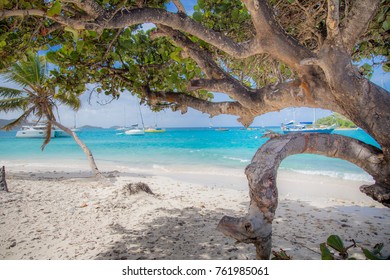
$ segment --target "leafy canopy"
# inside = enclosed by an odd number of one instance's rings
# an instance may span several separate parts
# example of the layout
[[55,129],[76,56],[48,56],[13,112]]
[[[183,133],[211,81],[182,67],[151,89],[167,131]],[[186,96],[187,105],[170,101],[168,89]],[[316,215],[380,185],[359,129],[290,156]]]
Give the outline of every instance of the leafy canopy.
[[[27,53],[48,50],[47,58],[57,66],[53,71],[53,79],[58,84],[60,93],[72,91],[77,95],[84,91],[87,83],[95,83],[99,85],[97,91],[117,97],[125,89],[142,96],[145,85],[152,90],[180,92],[206,99],[212,98],[212,94],[205,91],[189,91],[187,87],[189,81],[205,76],[194,61],[186,56],[186,51],[178,47],[167,38],[151,39],[152,31],[143,31],[140,26],[132,26],[122,29],[104,30],[100,32],[83,30],[79,31],[68,28],[53,28],[54,22],[50,19],[30,16],[5,18],[0,21],[0,69],[6,69],[13,62],[27,59]],[[279,23],[288,33],[309,49],[315,51],[320,48],[326,35],[325,21],[327,10],[327,1],[268,0]],[[226,71],[249,86],[258,87],[280,82],[294,78],[295,74],[289,67],[265,54],[259,55],[245,59],[234,59],[197,38],[192,36],[191,40],[210,52],[217,63]],[[243,42],[254,37],[254,29],[248,12],[240,0],[200,0],[195,3],[192,18],[208,28],[218,31],[238,42]],[[360,69],[368,77],[372,72],[373,58],[380,56],[384,71],[390,71],[388,34],[390,27],[389,2],[383,0],[379,10],[361,42],[356,46],[353,56],[354,61],[369,60]],[[75,5],[58,0],[54,1],[35,0],[31,1],[17,0],[0,0],[0,8],[8,10],[15,9],[42,9],[52,16],[69,14],[78,9]],[[97,0],[103,9],[114,11],[124,7],[128,9],[137,8],[141,2],[149,7],[166,9],[167,0],[138,1],[106,0]],[[353,0],[341,0],[340,14],[342,20],[348,13]]]

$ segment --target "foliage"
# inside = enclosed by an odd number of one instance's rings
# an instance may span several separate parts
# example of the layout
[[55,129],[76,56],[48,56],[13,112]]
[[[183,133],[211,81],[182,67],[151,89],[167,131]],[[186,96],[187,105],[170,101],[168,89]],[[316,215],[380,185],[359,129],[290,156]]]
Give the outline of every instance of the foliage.
[[[320,243],[321,259],[324,260],[352,260],[355,258],[349,257],[348,250],[358,247],[361,249],[364,255],[367,260],[390,260],[390,255],[386,257],[382,255],[383,243],[377,244],[371,250],[356,244],[355,240],[351,240],[352,244],[348,246],[345,246],[343,240],[337,235],[330,235],[325,243]],[[279,252],[274,251],[272,252],[273,256],[272,260],[289,260],[293,259],[283,250],[281,248]]]
[[327,117],[321,118],[316,121],[316,125],[320,125],[329,126],[336,124],[339,128],[356,128],[356,126],[354,123],[343,116],[337,113],[333,113],[333,114]]
[[22,89],[4,87],[0,87],[0,111],[6,112],[13,111],[21,111],[22,113],[17,119],[2,128],[8,130],[16,126],[22,124],[25,120],[32,115],[36,117],[39,122],[42,118],[47,121],[46,138],[42,146],[42,150],[49,143],[52,126],[51,121],[56,120],[54,112],[59,104],[63,104],[77,110],[80,106],[80,101],[77,96],[72,93],[66,92],[56,92],[55,85],[46,74],[46,63],[41,56],[29,55],[26,60],[13,64],[4,75],[7,82],[11,82]]
[[325,243],[320,244],[321,256],[322,260],[336,260],[340,259],[344,260],[348,259],[351,260],[355,258],[349,258],[348,250],[354,247],[360,247],[365,256],[367,260],[383,260],[390,259],[390,256],[384,257],[381,252],[384,246],[384,243],[377,244],[370,250],[361,246],[358,246],[354,240],[350,240],[353,242],[350,246],[345,246],[341,238],[337,235],[330,235]]
[[[162,38],[151,40],[151,31],[143,32],[139,26],[132,26],[122,30],[78,31],[68,27],[64,28],[52,29],[53,21],[49,19],[31,17],[11,17],[0,20],[0,69],[6,69],[14,61],[27,59],[27,54],[42,50],[51,50],[48,56],[49,60],[59,66],[53,71],[61,92],[72,90],[77,94],[83,92],[87,83],[98,83],[97,92],[103,92],[117,98],[123,90],[129,90],[134,94],[143,95],[144,85],[149,86],[152,90],[181,92],[209,100],[213,95],[204,90],[195,92],[187,90],[188,81],[201,77],[203,73],[192,59],[186,58],[185,51],[171,43],[168,39]],[[304,1],[268,0],[278,21],[285,30],[303,45],[314,51],[320,47],[326,35],[324,20],[326,16],[326,1]],[[265,54],[245,59],[235,59],[194,37],[190,38],[211,53],[216,61],[229,73],[250,87],[259,87],[284,81],[294,78],[295,74],[289,67]],[[240,0],[198,0],[191,17],[206,27],[222,33],[238,42],[243,42],[254,37],[254,28],[248,12]],[[353,55],[355,60],[370,59],[361,69],[365,75],[370,76],[372,72],[372,56],[381,56],[384,70],[389,71],[388,57],[389,43],[387,39],[390,22],[388,1],[384,0],[367,33],[357,47]],[[50,16],[67,15],[76,7],[71,4],[65,4],[60,1],[27,0],[0,0],[0,9],[45,9]],[[138,6],[141,1],[99,0],[97,1],[105,10],[114,11],[126,6],[127,10]],[[166,0],[144,1],[148,7],[165,8]],[[351,6],[351,0],[342,0],[340,14],[343,18]]]

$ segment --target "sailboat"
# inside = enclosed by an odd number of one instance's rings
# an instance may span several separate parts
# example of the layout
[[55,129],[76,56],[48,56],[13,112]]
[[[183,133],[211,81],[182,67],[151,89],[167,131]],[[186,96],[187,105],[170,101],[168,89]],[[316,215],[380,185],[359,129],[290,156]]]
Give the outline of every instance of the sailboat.
[[125,136],[126,135],[137,136],[142,136],[145,134],[144,123],[142,114],[139,102],[136,103],[138,103],[138,107],[141,119],[142,127],[139,127],[138,122],[137,124],[133,124],[130,128],[124,131]]
[[143,127],[141,128],[137,125],[139,124],[135,124],[131,126],[132,127],[128,129],[123,132],[127,135],[138,136],[143,136],[145,133],[145,131]]
[[[285,124],[281,123],[281,128],[284,134],[301,133],[319,133],[328,134],[332,133],[336,126],[335,124],[331,126],[325,127],[317,127],[315,126],[316,118],[315,108],[313,113],[314,115],[314,121],[312,122],[300,122],[296,125],[295,118],[295,109],[293,109],[293,115],[294,119],[289,122]],[[307,127],[309,125],[312,127]]]
[[145,133],[162,133],[166,132],[166,130],[161,128],[157,126],[157,117],[155,114],[155,126],[153,127],[149,127],[145,129]]

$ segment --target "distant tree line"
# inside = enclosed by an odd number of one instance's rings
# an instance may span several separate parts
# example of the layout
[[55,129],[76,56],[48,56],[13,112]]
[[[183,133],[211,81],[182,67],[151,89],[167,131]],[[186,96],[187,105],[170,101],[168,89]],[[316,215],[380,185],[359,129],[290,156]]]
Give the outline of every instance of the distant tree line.
[[317,120],[316,123],[317,125],[321,125],[328,126],[336,124],[338,128],[354,128],[358,127],[354,123],[343,116],[337,113],[333,113],[333,114],[327,117],[322,118]]

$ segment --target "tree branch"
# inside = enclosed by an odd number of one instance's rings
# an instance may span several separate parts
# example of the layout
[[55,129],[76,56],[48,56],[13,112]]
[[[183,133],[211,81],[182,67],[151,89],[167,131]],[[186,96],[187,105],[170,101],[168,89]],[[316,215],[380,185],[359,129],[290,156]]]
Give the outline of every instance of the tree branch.
[[254,117],[247,109],[237,102],[212,102],[194,97],[184,93],[174,92],[156,92],[152,91],[146,87],[144,87],[143,94],[147,99],[149,105],[157,105],[158,103],[163,101],[177,104],[177,109],[181,111],[183,114],[187,112],[188,106],[202,112],[208,114],[212,117],[223,114],[228,114],[238,116],[240,117],[239,121],[244,125],[248,126],[253,121]]
[[31,16],[44,17],[52,20],[64,26],[68,26],[76,30],[89,29],[93,30],[97,29],[98,25],[98,24],[95,23],[85,22],[81,20],[77,19],[70,18],[57,15],[55,16],[48,16],[46,12],[38,9],[31,9],[27,10],[6,10],[0,11],[0,20],[5,18],[12,17],[26,17]]
[[142,8],[140,9],[123,10],[122,13],[116,15],[116,16],[103,27],[110,28],[122,28],[131,25],[140,24],[146,22],[152,22],[156,24],[162,24],[170,27],[179,30],[189,33],[211,44],[234,57],[241,58],[248,57],[258,52],[262,52],[261,44],[255,48],[251,47],[252,42],[241,43],[237,43],[220,33],[207,28],[190,18],[186,15],[181,13],[180,14],[172,13],[162,9],[150,8]]
[[267,1],[255,0],[242,0],[250,13],[254,25],[256,30],[257,34],[252,45],[256,45],[257,44],[262,45],[262,49],[264,53],[268,53],[273,57],[285,63],[296,70],[304,68],[300,65],[300,61],[313,56],[312,52],[298,43],[295,39],[285,33],[285,32],[276,20],[271,9],[268,6]]
[[178,10],[178,12],[185,14],[186,13],[185,9],[180,0],[172,0],[172,1]]
[[96,1],[92,0],[62,0],[63,3],[71,3],[75,5],[82,10],[95,19],[99,17],[104,17],[105,13],[106,15],[105,11]]
[[326,23],[327,27],[327,31],[328,39],[335,38],[338,36],[339,32],[339,0],[327,0],[328,6],[328,11]]
[[176,45],[183,48],[187,53],[197,64],[200,67],[207,77],[217,79],[219,79],[224,77],[228,74],[216,64],[213,58],[210,53],[204,50],[200,49],[199,45],[198,45],[193,42],[186,36],[182,32],[173,29],[167,26],[159,24],[157,28],[163,32],[151,35],[154,37],[158,34],[158,36],[162,35],[167,36],[173,40]]
[[343,25],[344,27],[341,31],[343,38],[344,45],[347,49],[350,54],[353,50],[357,42],[359,42],[359,38],[363,35],[367,28],[370,22],[375,15],[381,1],[382,0],[355,0],[351,9],[348,16],[343,21]]
[[[252,243],[256,246],[257,257],[261,259],[266,259],[270,258],[271,246],[272,222],[274,218],[278,202],[278,195],[276,183],[277,171],[282,160],[291,155],[304,153],[317,154],[344,159],[356,164],[368,172],[377,180],[382,180],[390,177],[390,169],[383,157],[381,150],[352,138],[333,134],[304,134],[300,133],[281,136],[276,135],[259,148],[252,160],[251,164],[247,166],[245,173],[248,179],[250,191],[250,204],[247,215],[241,218],[223,217],[218,225],[218,229],[226,235],[234,238],[241,242]],[[386,184],[388,192],[390,189],[390,185]],[[381,185],[386,182],[380,181]]]

